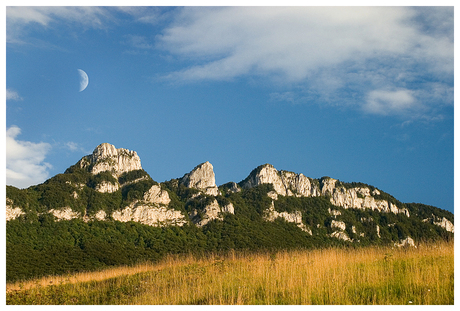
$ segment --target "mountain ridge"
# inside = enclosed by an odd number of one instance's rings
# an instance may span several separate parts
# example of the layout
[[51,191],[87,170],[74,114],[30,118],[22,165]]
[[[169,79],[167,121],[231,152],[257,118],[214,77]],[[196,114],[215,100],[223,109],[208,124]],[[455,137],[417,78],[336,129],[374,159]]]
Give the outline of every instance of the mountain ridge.
[[[410,211],[405,207],[398,207],[399,201],[375,187],[361,183],[344,183],[329,177],[324,177],[317,179],[309,178],[302,174],[283,170],[278,170],[271,164],[263,164],[251,171],[247,177],[238,183],[230,182],[220,186],[215,185],[215,176],[212,164],[208,160],[196,166],[191,172],[184,174],[182,178],[173,179],[187,188],[197,190],[187,201],[205,194],[214,197],[229,193],[237,193],[244,189],[250,189],[263,184],[271,184],[274,188],[266,194],[275,202],[279,196],[310,197],[326,197],[333,205],[347,209],[368,209],[386,213],[403,214],[410,218]],[[167,210],[170,202],[169,193],[150,177],[142,168],[140,159],[136,152],[122,148],[118,148],[108,143],[102,143],[96,147],[91,155],[85,156],[74,165],[68,168],[63,175],[71,175],[80,171],[90,173],[92,178],[85,183],[65,179],[65,184],[73,186],[72,197],[78,199],[80,190],[84,187],[89,187],[100,193],[113,193],[136,184],[147,183],[141,194],[126,200],[128,203],[123,210],[116,210],[111,214],[112,219],[120,221],[137,221],[145,224],[162,226],[169,224],[183,225],[187,217]],[[95,211],[92,218],[87,216],[87,209],[82,213],[74,212],[71,207],[64,204],[64,206],[49,207],[48,212],[54,215],[58,220],[69,219],[86,216],[85,220],[93,219],[102,220],[106,219],[107,213],[102,210]],[[221,212],[233,213],[234,209],[231,202],[222,209],[215,200],[206,205],[202,218],[194,222],[202,225],[213,219],[218,219]],[[7,197],[7,221],[14,219],[26,213],[14,201],[11,197]],[[454,232],[454,227],[451,221],[444,217],[439,219],[433,216],[432,223],[438,224],[450,232]],[[189,215],[194,214],[192,218],[197,219],[198,212],[194,209]],[[46,184],[52,179],[63,174],[59,174],[42,184]],[[286,216],[291,222],[300,223]],[[270,205],[271,215],[275,212]],[[176,223],[177,218],[183,219]]]
[[427,241],[454,239],[454,218],[452,213],[435,207],[418,203],[403,203],[378,188],[358,182],[347,183],[328,177],[313,179],[302,174],[276,169],[272,164],[263,164],[251,171],[248,176],[239,182],[229,182],[217,187],[212,164],[206,160],[181,177],[158,183],[144,170],[136,152],[105,143],[96,147],[93,153],[83,157],[77,163],[41,184],[22,189],[6,186],[7,268],[7,281],[43,275],[95,269],[106,266],[135,263],[144,260],[156,260],[169,253],[227,251],[232,249],[259,250],[322,247],[337,245],[354,247],[370,245],[412,246]]

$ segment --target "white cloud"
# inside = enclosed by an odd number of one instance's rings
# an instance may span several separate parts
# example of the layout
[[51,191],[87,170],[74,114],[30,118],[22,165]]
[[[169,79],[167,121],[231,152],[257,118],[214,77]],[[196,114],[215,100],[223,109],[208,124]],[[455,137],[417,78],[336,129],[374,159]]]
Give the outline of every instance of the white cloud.
[[[70,141],[68,142],[63,144],[63,146],[66,150],[67,149],[72,152],[80,152],[85,154],[89,154],[92,153],[92,150],[87,150],[78,143]],[[61,144],[57,144],[60,146],[61,146]]]
[[126,40],[124,43],[136,49],[140,49],[145,50],[154,49],[154,45],[149,42],[146,37],[138,35],[127,35],[125,36]]
[[414,96],[412,91],[405,89],[398,90],[373,90],[367,95],[367,99],[362,108],[367,112],[375,114],[387,115],[392,114],[398,114],[403,113],[415,108],[418,104],[416,99]]
[[[271,81],[284,88],[278,93],[271,93],[271,100],[314,102],[333,105],[364,107],[367,112],[384,115],[433,113],[437,106],[453,105],[453,69],[454,53],[453,30],[453,8],[367,7],[220,7],[204,8],[186,7],[178,12],[174,20],[157,39],[157,47],[167,51],[179,58],[190,61],[191,65],[170,73],[164,78],[180,82],[192,82],[206,80],[230,80],[241,77],[254,76]],[[434,95],[422,96],[422,92],[429,93],[436,88],[442,96],[433,101]]]
[[336,66],[345,62],[350,62],[389,57],[408,57],[412,59],[430,61],[434,59],[436,64],[447,65],[445,70],[453,71],[453,41],[447,36],[431,36],[420,31],[417,24],[411,21],[417,12],[409,8],[399,7],[241,7],[219,8],[194,8],[186,7],[176,16],[176,20],[159,38],[161,47],[175,54],[195,60],[197,64],[183,70],[171,74],[170,78],[189,80],[212,79],[227,79],[248,74],[275,74],[291,81],[298,81],[311,76],[317,70]]
[[10,89],[6,89],[6,100],[22,100],[22,98],[17,92]]
[[27,43],[26,35],[30,30],[38,27],[51,28],[55,23],[62,22],[69,24],[75,24],[86,27],[97,28],[105,28],[107,19],[112,21],[113,17],[109,9],[101,7],[81,7],[59,6],[16,6],[6,6],[6,35],[7,43]]
[[71,151],[76,151],[80,149],[79,145],[77,143],[73,142],[68,142],[65,144],[67,148]]
[[163,21],[168,18],[168,14],[165,14],[162,7],[146,7],[138,6],[134,7],[123,6],[115,8],[119,11],[128,14],[134,18],[137,22],[155,25]]
[[6,130],[6,184],[15,186],[21,188],[25,188],[29,186],[43,182],[48,178],[49,174],[48,170],[52,167],[49,163],[44,162],[46,155],[51,148],[50,144],[41,142],[37,143],[17,140],[16,138],[21,132],[20,128],[14,125]]

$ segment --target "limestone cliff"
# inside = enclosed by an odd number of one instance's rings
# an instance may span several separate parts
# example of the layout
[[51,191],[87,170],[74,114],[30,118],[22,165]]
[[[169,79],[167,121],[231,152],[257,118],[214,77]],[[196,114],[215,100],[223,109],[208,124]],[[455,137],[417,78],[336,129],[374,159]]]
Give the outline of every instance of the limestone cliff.
[[112,216],[113,219],[121,222],[125,222],[132,221],[141,223],[146,225],[153,226],[163,226],[172,225],[181,226],[188,222],[180,211],[169,209],[163,206],[159,206],[151,205],[140,202],[134,202],[122,210],[113,211]]
[[205,225],[211,221],[215,219],[222,221],[223,219],[224,213],[229,213],[234,214],[234,207],[232,203],[228,203],[222,206],[220,206],[217,200],[213,198],[210,202],[204,197],[198,197],[194,198],[200,202],[205,202],[206,199],[207,203],[204,208],[200,209],[195,208],[189,212],[189,216],[192,222],[199,227],[201,227]]
[[112,193],[117,191],[120,187],[119,183],[118,182],[114,182],[114,183],[106,181],[102,181],[102,182],[96,185],[95,190],[102,193]]
[[121,148],[116,148],[112,145],[107,143],[103,143],[96,147],[92,154],[84,157],[76,164],[82,168],[86,168],[93,174],[97,174],[104,171],[108,171],[112,173],[115,178],[126,172],[142,169],[140,159],[136,152]]
[[376,210],[382,212],[402,213],[409,217],[410,215],[408,210],[404,208],[400,209],[394,204],[385,200],[377,199],[373,197],[381,193],[376,189],[372,191],[367,187],[359,187],[347,188],[341,185],[336,186],[337,180],[329,177],[324,177],[319,180],[310,179],[302,174],[297,174],[286,171],[279,171],[269,164],[265,164],[253,170],[247,178],[239,184],[244,189],[252,188],[261,184],[272,184],[275,193],[269,193],[270,197],[276,199],[276,195],[306,197],[325,196],[330,197],[330,202],[335,205],[345,208],[364,209]]
[[[54,215],[56,221],[78,219],[85,221],[116,221],[125,222],[132,221],[151,226],[182,226],[187,223],[202,227],[213,221],[223,221],[226,213],[234,214],[237,219],[240,213],[257,210],[263,220],[272,222],[280,218],[295,225],[311,235],[326,234],[331,237],[357,243],[361,237],[368,239],[370,230],[379,238],[389,234],[390,227],[395,228],[395,220],[388,224],[379,226],[379,222],[370,216],[354,216],[368,213],[345,211],[344,209],[370,210],[385,213],[402,214],[412,219],[408,223],[422,222],[441,227],[450,233],[454,233],[453,216],[430,207],[423,214],[425,219],[419,218],[421,214],[409,204],[401,203],[389,195],[373,187],[360,183],[344,183],[329,177],[313,179],[301,174],[276,169],[270,164],[261,165],[252,171],[247,178],[239,183],[229,182],[217,188],[213,166],[208,162],[201,163],[181,178],[158,184],[142,169],[140,159],[136,152],[103,143],[95,148],[92,154],[84,157],[65,172],[32,189],[12,190],[12,196],[6,198],[6,221],[11,221],[32,213],[39,216],[46,214]],[[266,193],[265,201],[257,198],[255,204],[251,206],[252,195],[261,195],[265,196],[265,192],[244,191],[262,184],[272,184],[273,190]],[[415,245],[410,237],[403,240],[394,241],[396,246]],[[300,200],[292,197],[323,197],[310,200]],[[281,212],[274,209],[276,204],[277,208],[286,210]],[[310,206],[310,202],[320,202],[316,205]],[[313,210],[324,208],[325,204],[327,209],[320,211]],[[302,210],[294,210],[293,205]],[[335,208],[323,199],[327,199]],[[250,218],[258,219],[251,214]],[[408,209],[415,215],[411,216]],[[294,204],[288,206],[282,204]]]
[[49,213],[53,214],[56,220],[58,221],[65,220],[69,220],[73,219],[80,218],[80,213],[73,211],[70,207],[66,207],[63,209],[57,210],[53,209],[49,210]]
[[454,233],[454,225],[449,220],[444,217],[438,217],[434,215],[431,217],[423,220],[423,222],[428,222],[441,227],[445,229],[446,231]]
[[272,184],[276,193],[285,196],[290,196],[294,195],[299,196],[316,196],[320,193],[317,184],[312,183],[310,179],[302,174],[297,174],[286,171],[279,171],[269,164],[265,164],[253,170],[247,178],[240,183],[240,185],[243,189],[247,189],[266,183]]
[[283,218],[285,221],[289,222],[294,223],[302,230],[312,235],[312,231],[302,222],[302,214],[300,211],[296,211],[292,213],[284,212],[278,212],[276,211],[274,206],[274,202],[272,201],[270,208],[264,211],[264,220],[273,222],[278,218]]
[[142,200],[136,200],[134,201],[123,209],[114,211],[111,216],[115,220],[123,222],[131,221],[138,222],[151,226],[157,226],[174,225],[181,226],[187,223],[185,216],[179,211],[169,208],[168,206],[171,200],[167,191],[162,190],[159,185],[153,185],[149,190],[144,193]]
[[7,222],[11,220],[15,219],[20,216],[24,214],[25,214],[21,208],[19,207],[15,207],[14,204],[13,200],[7,197],[6,200],[6,220]]
[[215,183],[215,175],[213,169],[213,167],[211,163],[207,161],[207,162],[201,164],[195,167],[191,172],[186,174],[180,179],[180,183],[190,188],[194,188],[200,190],[209,195],[217,196],[219,192],[216,184]]
[[150,203],[161,205],[167,205],[171,202],[169,195],[167,191],[161,190],[161,187],[158,185],[154,185],[145,193],[143,198],[145,202]]

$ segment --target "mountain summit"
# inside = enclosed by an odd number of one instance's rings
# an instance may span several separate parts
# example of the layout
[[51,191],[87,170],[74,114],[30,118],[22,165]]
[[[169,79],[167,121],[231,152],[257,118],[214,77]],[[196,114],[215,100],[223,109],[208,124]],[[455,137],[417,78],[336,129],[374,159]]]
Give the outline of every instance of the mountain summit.
[[104,143],[96,147],[92,154],[84,157],[77,163],[80,167],[86,169],[95,175],[104,171],[110,171],[116,178],[127,172],[142,169],[140,159],[136,152],[121,148],[117,149],[112,144]]
[[[149,259],[170,252],[240,249],[278,249],[300,247],[318,247],[336,245],[371,245],[416,246],[420,241],[453,239],[454,218],[452,213],[435,207],[416,203],[404,203],[374,186],[358,182],[347,183],[329,177],[311,178],[302,174],[276,169],[272,164],[264,164],[254,169],[244,180],[217,186],[212,164],[206,160],[181,177],[158,183],[142,168],[140,159],[136,152],[103,143],[95,148],[92,154],[86,156],[66,170],[41,184],[24,189],[7,186],[6,194],[7,248],[7,274],[9,279],[32,275],[38,271],[58,272],[71,262],[70,270],[79,270],[82,265],[92,269],[104,265],[132,263],[135,258]],[[43,257],[40,270],[36,270],[36,263],[27,259],[30,253]],[[50,259],[50,252],[63,254],[61,259]],[[10,266],[20,264],[25,272],[18,272]],[[20,263],[15,259],[25,255]]]
[[[207,161],[197,166],[181,178],[174,179],[161,185],[151,179],[149,175],[142,168],[140,159],[136,152],[104,143],[96,147],[91,155],[85,156],[63,174],[58,175],[41,185],[30,187],[28,191],[37,191],[40,198],[37,205],[55,216],[57,220],[79,218],[86,220],[114,220],[124,222],[133,221],[152,226],[182,225],[189,222],[202,226],[215,218],[222,220],[222,213],[234,213],[233,203],[230,198],[240,191],[270,185],[266,195],[271,201],[270,206],[262,214],[270,216],[264,218],[273,220],[274,215],[307,229],[307,225],[301,211],[295,211],[299,217],[293,217],[274,211],[275,203],[279,197],[311,198],[321,197],[327,200],[333,208],[341,208],[349,210],[367,210],[411,217],[410,208],[393,197],[374,187],[361,183],[345,183],[329,177],[315,179],[284,170],[279,171],[270,164],[265,164],[256,168],[243,180],[237,184],[232,182],[219,187],[215,184],[215,176],[212,164]],[[20,200],[14,199],[14,195],[7,195],[7,222],[31,211],[30,206],[21,206]],[[109,205],[100,204],[100,210],[95,210],[91,197],[97,197],[96,193],[114,193],[113,197],[119,199]],[[433,215],[423,220],[442,227],[449,232],[454,232],[452,221],[445,217]],[[170,192],[184,192],[180,189],[188,189],[183,208],[171,207]],[[59,196],[49,189],[50,184],[60,188]],[[329,209],[331,216],[335,218],[342,212]],[[346,240],[351,240],[345,232],[339,237]],[[343,231],[347,228],[345,224],[338,227]],[[46,184],[48,189],[40,191]],[[201,208],[190,208],[197,204]],[[54,200],[47,206],[45,202]],[[313,224],[320,227],[325,224]],[[312,228],[308,228],[307,232],[311,232]],[[334,226],[330,221],[329,226]]]

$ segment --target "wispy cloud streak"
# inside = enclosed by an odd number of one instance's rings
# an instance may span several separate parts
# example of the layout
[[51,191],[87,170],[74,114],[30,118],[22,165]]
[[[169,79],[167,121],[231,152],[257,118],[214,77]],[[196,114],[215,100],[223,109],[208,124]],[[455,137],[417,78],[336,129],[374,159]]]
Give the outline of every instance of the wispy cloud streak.
[[[195,82],[205,80],[230,80],[241,77],[254,76],[284,85],[288,92],[290,84],[303,90],[304,94],[313,94],[323,102],[332,104],[355,105],[370,113],[385,115],[409,112],[425,106],[416,95],[425,89],[436,88],[442,93],[450,93],[453,83],[453,8],[440,8],[426,9],[398,7],[232,7],[228,8],[183,8],[176,16],[175,20],[159,37],[157,46],[181,58],[191,61],[192,65],[169,74],[165,78],[175,81]],[[452,105],[448,95],[444,104]],[[292,94],[285,100],[292,101]],[[281,100],[283,96],[274,96]]]

